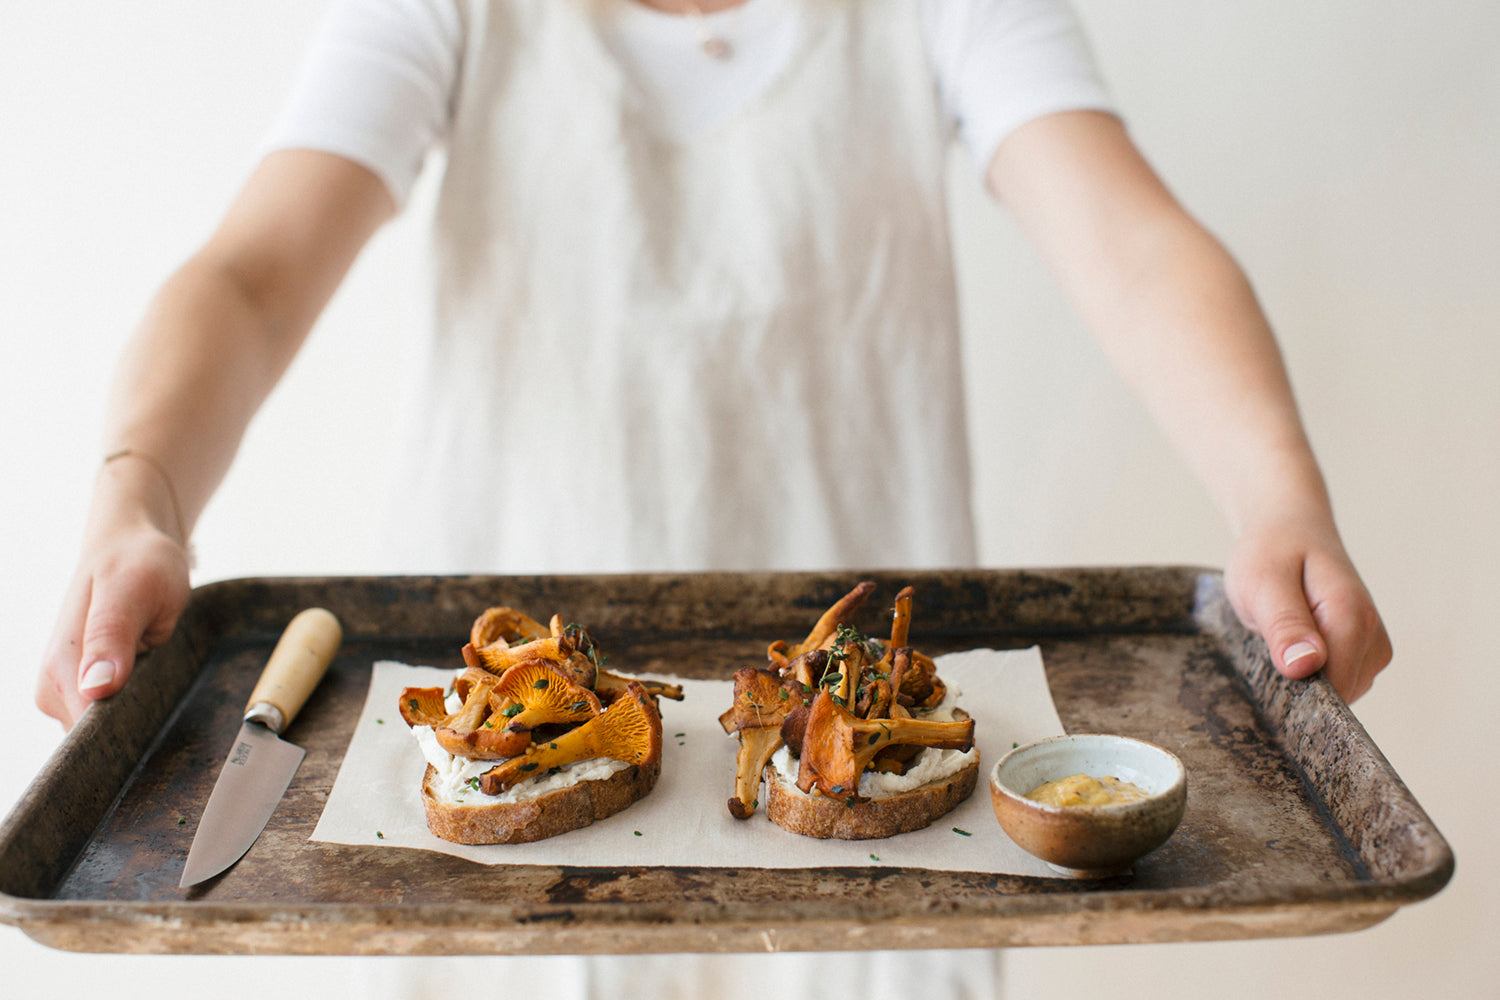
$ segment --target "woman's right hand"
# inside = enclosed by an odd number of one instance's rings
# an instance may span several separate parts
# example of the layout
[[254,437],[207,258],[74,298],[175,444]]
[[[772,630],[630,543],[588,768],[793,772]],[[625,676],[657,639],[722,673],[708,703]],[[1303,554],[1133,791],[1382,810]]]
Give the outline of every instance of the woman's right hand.
[[167,640],[190,596],[190,559],[171,508],[163,508],[160,483],[151,483],[156,471],[138,460],[110,462],[101,472],[82,555],[43,658],[35,694],[38,707],[70,729],[92,702],[117,693],[131,676],[137,655]]

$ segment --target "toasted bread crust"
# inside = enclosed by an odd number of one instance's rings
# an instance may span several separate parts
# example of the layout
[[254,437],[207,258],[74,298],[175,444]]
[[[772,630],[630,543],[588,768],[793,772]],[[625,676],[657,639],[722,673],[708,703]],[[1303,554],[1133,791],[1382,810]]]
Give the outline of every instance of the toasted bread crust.
[[540,840],[583,827],[624,809],[650,792],[661,772],[658,760],[630,766],[606,778],[583,781],[529,801],[510,803],[496,802],[472,805],[458,805],[441,802],[431,792],[430,783],[437,772],[429,765],[423,777],[421,793],[429,829],[436,837],[453,842],[472,845],[525,843]]
[[801,793],[793,782],[784,778],[771,766],[765,772],[768,795],[766,812],[769,819],[790,832],[823,839],[863,840],[884,838],[923,828],[967,799],[976,786],[979,769],[978,753],[968,766],[944,779],[889,798],[867,800],[849,805],[838,799]]

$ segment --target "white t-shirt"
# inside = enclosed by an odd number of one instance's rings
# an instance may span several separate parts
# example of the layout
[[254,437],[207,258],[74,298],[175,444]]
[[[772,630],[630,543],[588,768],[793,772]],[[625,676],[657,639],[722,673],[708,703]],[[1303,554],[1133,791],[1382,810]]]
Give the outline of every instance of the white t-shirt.
[[[384,180],[399,205],[408,197],[429,150],[445,140],[461,49],[461,22],[451,0],[339,0],[306,59],[294,94],[267,137],[267,148],[311,148],[340,154],[370,169]],[[1080,25],[1065,0],[918,0],[921,28],[942,110],[980,173],[1002,140],[1017,126],[1050,112],[1079,109],[1112,110],[1112,101],[1096,69]],[[598,5],[605,38],[669,134],[684,136],[711,129],[773,78],[795,45],[789,13],[802,0],[750,0],[702,19],[666,14],[632,0],[606,0]],[[707,58],[699,43],[705,28],[732,46],[731,58]]]

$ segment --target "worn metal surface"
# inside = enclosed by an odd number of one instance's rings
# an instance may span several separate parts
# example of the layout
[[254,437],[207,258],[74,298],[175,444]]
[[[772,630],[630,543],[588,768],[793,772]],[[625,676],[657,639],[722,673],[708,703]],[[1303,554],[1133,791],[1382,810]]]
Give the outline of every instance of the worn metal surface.
[[[473,615],[496,602],[589,624],[618,668],[714,678],[761,659],[769,639],[796,636],[861,574],[736,574],[567,578],[353,578],[231,581],[200,588],[174,639],[143,661],[126,693],[89,711],[0,828],[0,918],[49,946],[85,951],[403,954],[795,950],[1046,945],[1280,936],[1355,931],[1440,890],[1453,870],[1449,847],[1331,688],[1321,681],[1288,683],[1270,668],[1263,646],[1234,621],[1214,573],[1170,568],[872,574],[884,596],[916,583],[913,641],[929,651],[1041,644],[1055,701],[1067,730],[1121,733],[1168,745],[1189,767],[1187,815],[1173,837],[1123,878],[1089,883],[891,868],[804,870],[483,866],[428,852],[321,844],[308,841],[338,770],[376,658],[456,665]],[[299,609],[325,605],[345,624],[345,646],[287,736],[308,750],[303,766],[259,841],[236,867],[191,891],[176,887],[193,829],[255,678],[280,629]],[[878,599],[861,625],[877,633]]]

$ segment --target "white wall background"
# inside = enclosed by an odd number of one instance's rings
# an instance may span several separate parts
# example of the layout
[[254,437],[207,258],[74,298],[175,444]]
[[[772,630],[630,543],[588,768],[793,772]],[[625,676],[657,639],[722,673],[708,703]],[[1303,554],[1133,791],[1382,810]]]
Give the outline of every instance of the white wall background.
[[[1381,605],[1396,642],[1397,658],[1357,713],[1456,849],[1459,874],[1442,894],[1360,934],[1287,941],[1012,952],[1009,968],[1015,997],[1494,996],[1500,976],[1493,929],[1500,924],[1493,831],[1500,816],[1491,791],[1475,801],[1471,766],[1492,764],[1499,684],[1487,621],[1499,602],[1500,533],[1493,516],[1500,485],[1500,79],[1500,7],[1487,0],[1457,0],[1432,8],[1389,0],[1333,4],[1079,0],[1100,57],[1141,144],[1172,185],[1245,263],[1281,336],[1306,417],[1336,498],[1346,540]],[[155,285],[204,237],[244,175],[325,2],[0,2],[0,659],[7,723],[0,730],[0,808],[9,809],[61,735],[29,706],[33,676],[77,547],[111,362]],[[1111,375],[1008,222],[956,169],[958,234],[964,270],[985,558],[990,565],[1224,561],[1228,537],[1204,497]],[[390,418],[383,399],[394,384],[421,228],[408,218],[378,237],[250,435],[238,465],[200,526],[197,582],[237,575],[379,572],[383,566],[364,546]],[[9,997],[105,990],[119,998],[186,994],[211,982],[214,996],[260,995],[269,979],[289,994],[349,991],[347,960],[62,956],[0,926],[0,963]],[[330,376],[356,370],[368,378],[363,394],[329,396]],[[1107,973],[1124,979],[1107,987],[1079,986]]]

